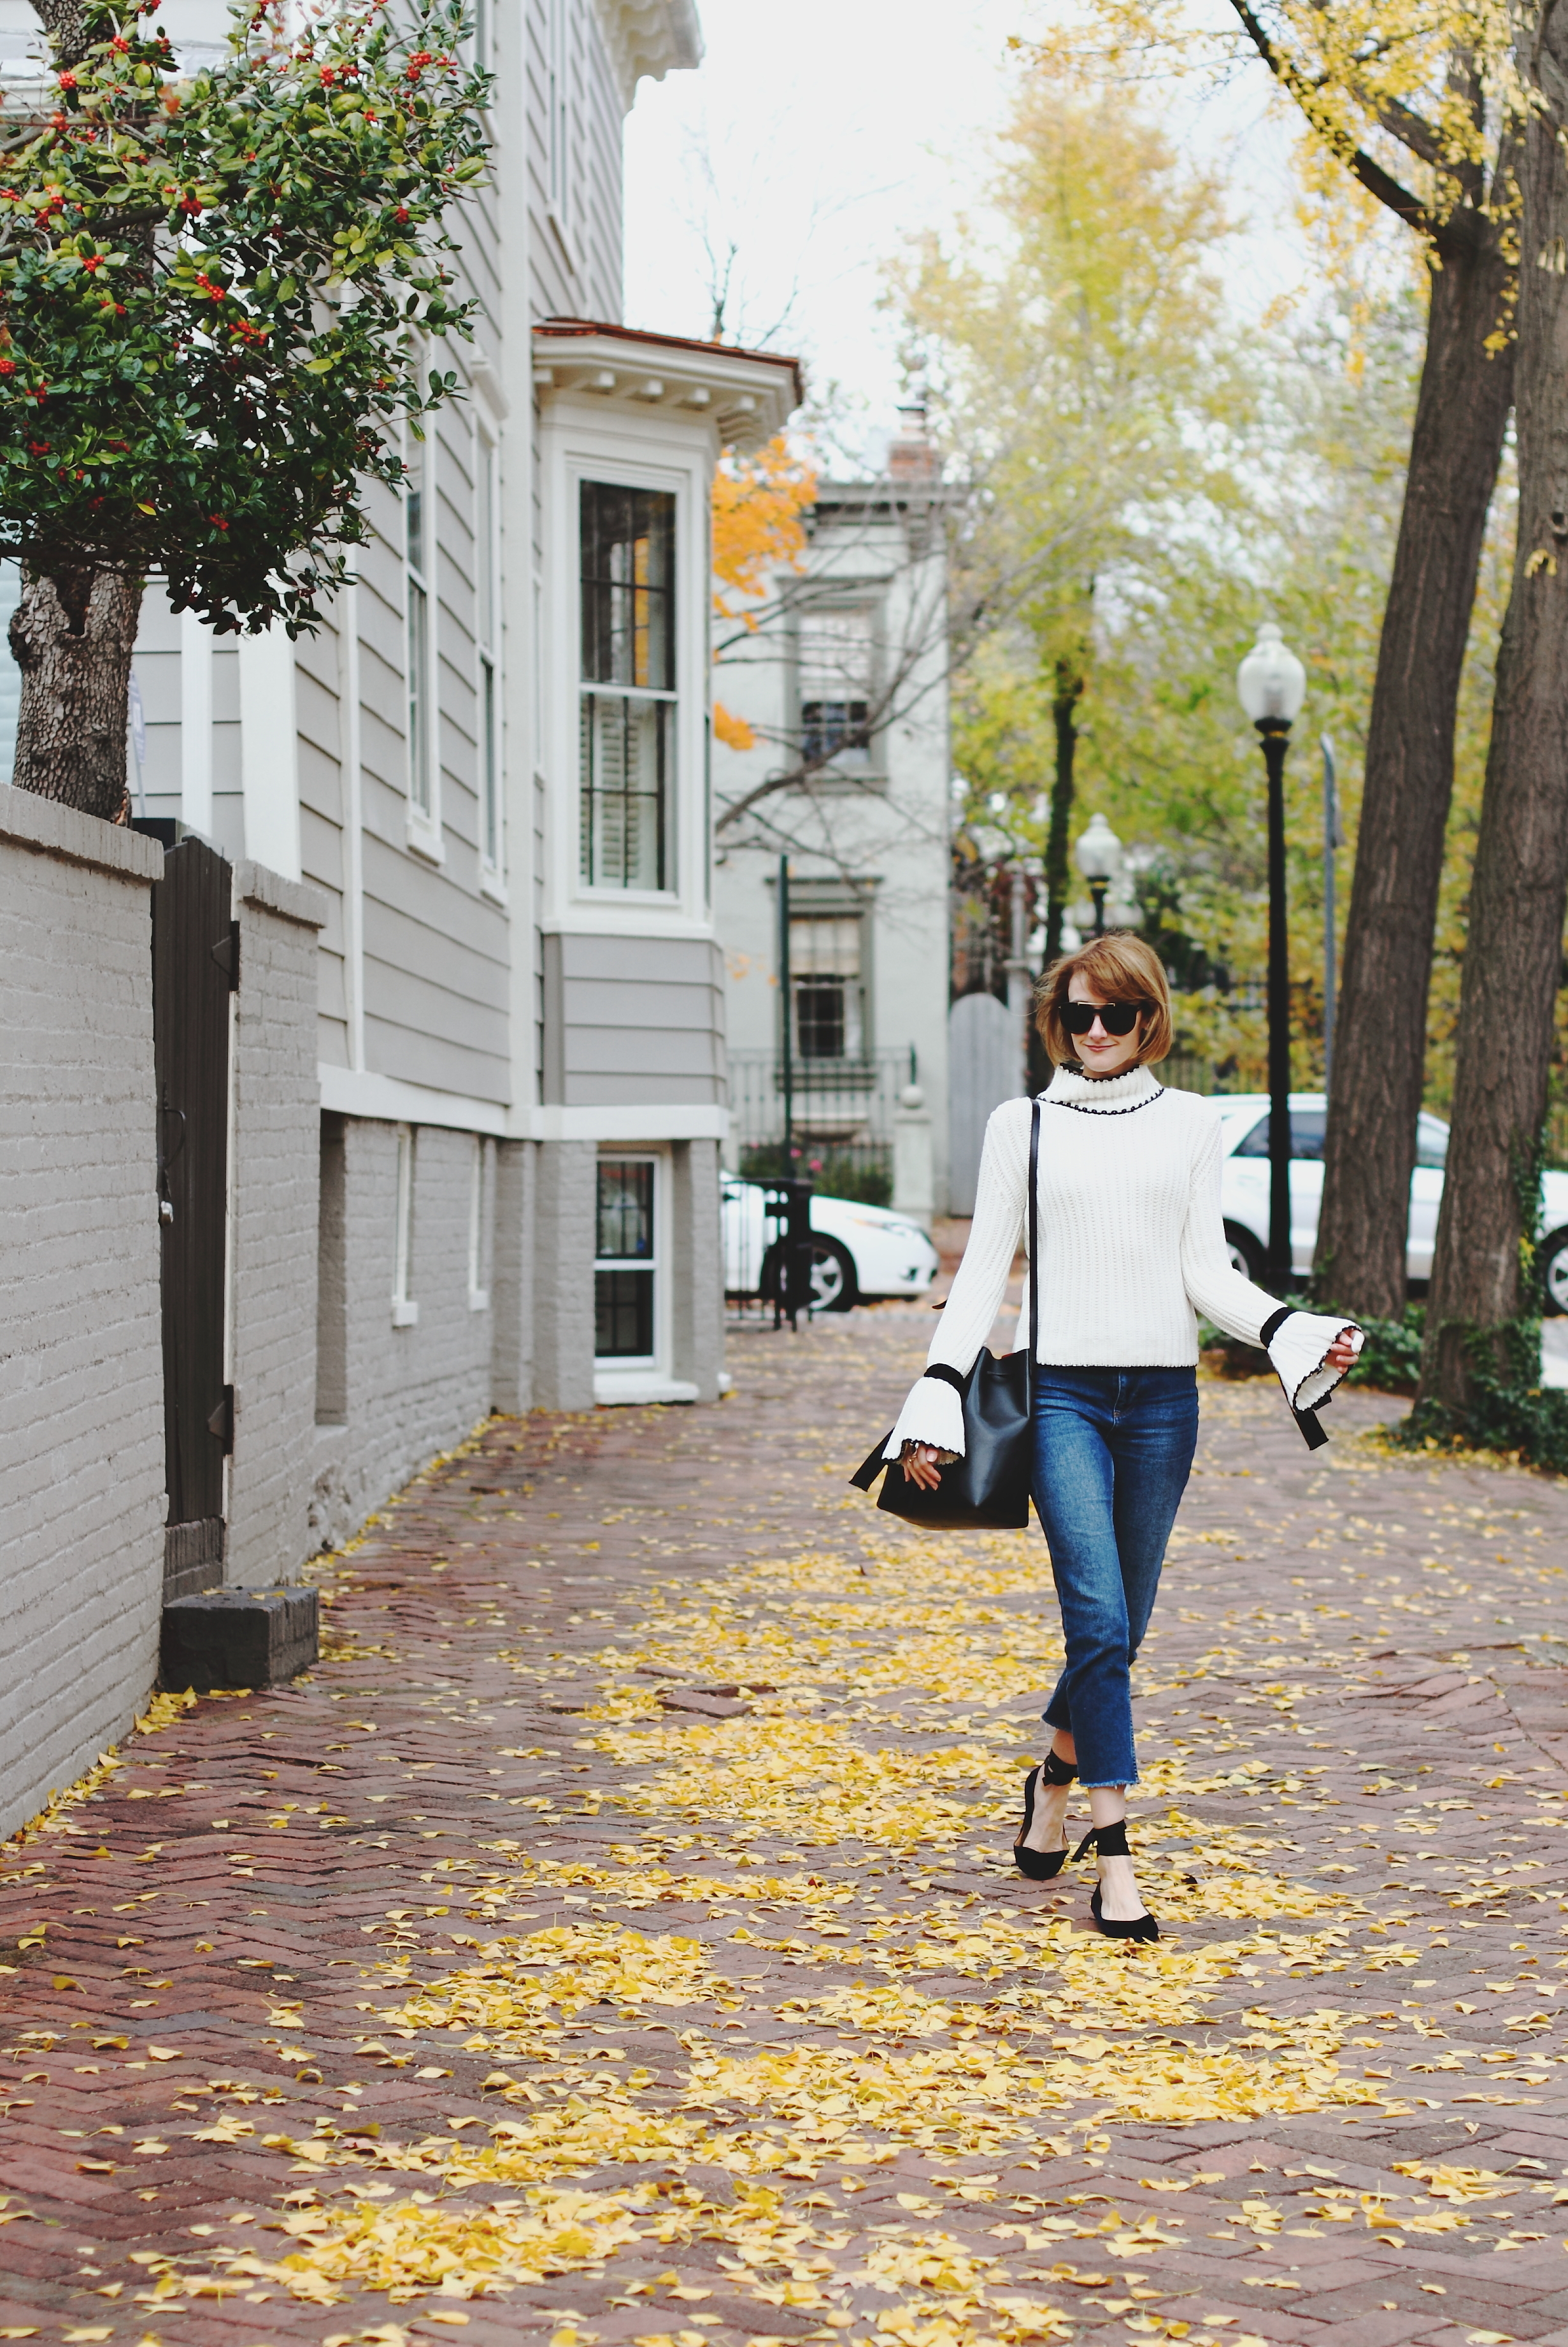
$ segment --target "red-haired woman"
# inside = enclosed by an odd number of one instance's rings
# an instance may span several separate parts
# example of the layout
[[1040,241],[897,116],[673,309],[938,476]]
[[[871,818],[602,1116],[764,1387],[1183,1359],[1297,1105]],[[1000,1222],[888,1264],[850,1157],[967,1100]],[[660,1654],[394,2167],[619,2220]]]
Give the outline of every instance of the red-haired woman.
[[[1043,1718],[1055,1734],[1045,1763],[1029,1773],[1015,1862],[1032,1880],[1054,1878],[1065,1862],[1067,1791],[1079,1775],[1088,1796],[1099,1873],[1091,1912],[1107,1936],[1143,1941],[1159,1937],[1137,1888],[1125,1833],[1125,1787],[1137,1779],[1129,1675],[1151,1615],[1168,1537],[1190,1472],[1197,1436],[1197,1314],[1237,1337],[1266,1346],[1295,1409],[1317,1408],[1355,1360],[1361,1337],[1351,1322],[1286,1310],[1230,1265],[1222,1221],[1220,1121],[1210,1101],[1160,1085],[1149,1068],[1170,1051],[1173,1029],[1165,973],[1154,951],[1137,936],[1113,933],[1058,961],[1039,983],[1036,1017],[1056,1071],[1041,1100],[1039,1160],[1039,1351],[1034,1374],[1034,1498],[1047,1536],[1062,1619],[1067,1660]],[[1031,1102],[1020,1098],[999,1106],[988,1123],[969,1242],[929,1349],[927,1372],[914,1386],[886,1450],[914,1481],[933,1489],[943,1464],[964,1450],[960,1393],[998,1310],[1024,1227]]]

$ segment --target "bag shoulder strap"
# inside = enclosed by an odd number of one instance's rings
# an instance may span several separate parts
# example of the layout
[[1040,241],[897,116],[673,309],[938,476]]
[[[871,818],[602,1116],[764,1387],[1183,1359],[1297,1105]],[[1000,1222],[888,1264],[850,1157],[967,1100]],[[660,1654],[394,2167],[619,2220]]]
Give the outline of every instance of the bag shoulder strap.
[[892,1432],[891,1428],[878,1441],[859,1469],[847,1480],[851,1485],[864,1491],[869,1492],[886,1462],[884,1454]]
[[1031,1396],[1038,1352],[1039,1325],[1038,1273],[1038,1173],[1040,1122],[1040,1103],[1038,1096],[1032,1101],[1027,1203],[1029,1275],[1029,1386]]

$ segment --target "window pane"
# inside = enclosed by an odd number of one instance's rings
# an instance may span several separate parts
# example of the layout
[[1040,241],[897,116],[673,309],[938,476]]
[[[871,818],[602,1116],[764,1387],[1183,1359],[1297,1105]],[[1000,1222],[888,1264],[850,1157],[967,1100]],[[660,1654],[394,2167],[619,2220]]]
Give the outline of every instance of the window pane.
[[496,456],[493,447],[481,436],[478,442],[477,482],[477,609],[478,636],[481,646],[489,651],[495,649],[495,615],[494,611],[496,534]]
[[842,979],[818,979],[798,986],[795,992],[797,1047],[803,1060],[843,1059],[845,1050],[845,989]]
[[602,1358],[651,1356],[653,1349],[653,1275],[651,1270],[601,1270],[595,1273],[596,1358]]
[[[1291,1112],[1292,1157],[1296,1159],[1317,1162],[1323,1159],[1326,1136],[1326,1111],[1296,1111]],[[1267,1159],[1270,1153],[1270,1117],[1266,1113],[1251,1130],[1234,1153],[1236,1157]]]
[[648,1160],[617,1161],[600,1159],[598,1165],[596,1255],[600,1259],[651,1259],[653,1252],[653,1198],[654,1167]]
[[412,801],[420,811],[428,815],[431,805],[427,671],[428,638],[428,610],[425,590],[411,578],[408,582],[407,660],[409,785]]
[[500,837],[499,782],[497,734],[496,682],[494,661],[487,657],[481,660],[481,768],[483,796],[483,851],[487,863],[497,870],[500,866]]
[[586,693],[581,705],[581,876],[590,885],[660,890],[667,885],[665,845],[673,704],[625,696]]
[[813,975],[854,978],[860,973],[860,920],[857,915],[824,917],[792,917],[790,924],[790,954],[792,976],[798,978]]
[[804,760],[820,763],[831,762],[841,767],[866,768],[870,762],[867,702],[862,701],[814,701],[802,702],[801,753]]
[[867,610],[838,611],[809,611],[802,615],[799,631],[800,691],[803,702],[865,702],[871,697],[873,645],[872,615]]
[[584,481],[580,490],[582,635],[583,680],[673,691],[674,495]]
[[424,443],[411,437],[408,443],[405,463],[405,538],[406,559],[411,569],[422,574],[425,569],[425,484],[426,450]]

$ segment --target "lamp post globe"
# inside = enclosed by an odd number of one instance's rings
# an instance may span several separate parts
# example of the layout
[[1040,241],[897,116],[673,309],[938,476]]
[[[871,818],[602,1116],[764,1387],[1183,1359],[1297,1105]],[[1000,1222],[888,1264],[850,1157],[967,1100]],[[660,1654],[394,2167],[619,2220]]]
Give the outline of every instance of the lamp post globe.
[[1246,715],[1258,726],[1274,720],[1288,727],[1299,712],[1306,692],[1306,671],[1301,661],[1285,645],[1281,630],[1276,623],[1264,621],[1258,628],[1255,643],[1240,662],[1236,675],[1237,692]]
[[1091,892],[1094,907],[1093,935],[1097,938],[1104,936],[1104,906],[1108,890],[1122,871],[1122,845],[1111,829],[1102,813],[1095,812],[1075,846],[1075,859]]
[[1289,988],[1284,789],[1284,767],[1291,724],[1302,707],[1307,687],[1306,668],[1285,643],[1278,625],[1267,620],[1258,626],[1256,641],[1239,664],[1235,683],[1242,707],[1260,734],[1266,772],[1269,918],[1267,979],[1270,1202],[1267,1271],[1271,1286],[1288,1286],[1293,1273],[1290,1197],[1290,1072]]

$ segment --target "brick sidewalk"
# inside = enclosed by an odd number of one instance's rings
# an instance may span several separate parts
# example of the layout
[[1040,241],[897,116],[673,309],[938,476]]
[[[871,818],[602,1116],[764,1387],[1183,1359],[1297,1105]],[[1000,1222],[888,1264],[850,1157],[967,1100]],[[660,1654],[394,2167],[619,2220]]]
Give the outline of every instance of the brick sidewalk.
[[1388,1460],[1356,1435],[1391,1407],[1337,1401],[1334,1447],[1309,1458],[1269,1385],[1204,1385],[1204,1436],[1141,1680],[1137,1846],[1166,1938],[1132,1959],[1084,1931],[1088,1879],[1025,1886],[1007,1866],[1019,1783],[1059,1650],[1040,1535],[916,1541],[844,1485],[918,1362],[929,1316],[887,1307],[788,1335],[740,1333],[723,1408],[501,1421],[415,1487],[327,1580],[328,1659],[293,1691],[207,1700],[127,1746],[104,1785],[3,1855],[0,2338],[228,2342],[539,2337],[574,2342],[829,2338],[931,2347],[1072,2337],[1354,2343],[1568,2338],[1568,2096],[1559,2076],[1568,1708],[1559,1616],[1568,1491],[1511,1471]]

